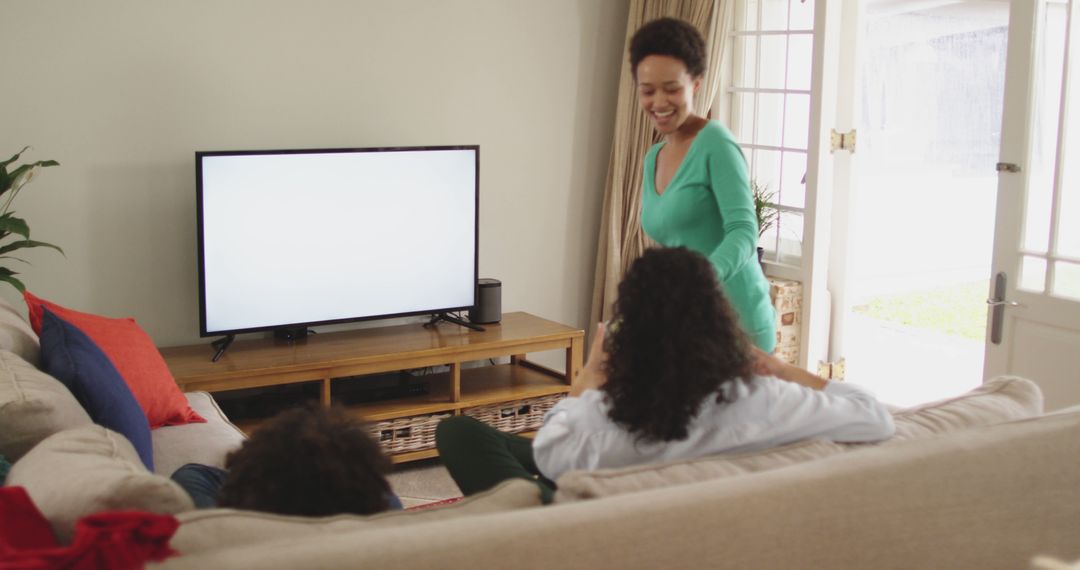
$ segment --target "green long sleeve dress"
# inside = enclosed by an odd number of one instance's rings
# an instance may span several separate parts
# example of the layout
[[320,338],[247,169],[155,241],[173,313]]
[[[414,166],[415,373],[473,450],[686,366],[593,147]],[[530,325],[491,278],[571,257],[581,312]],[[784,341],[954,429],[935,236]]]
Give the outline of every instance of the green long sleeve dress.
[[643,229],[656,242],[669,247],[684,246],[705,255],[713,265],[724,292],[735,309],[743,328],[759,348],[771,353],[776,343],[775,312],[769,297],[769,285],[758,263],[756,254],[757,224],[744,155],[730,131],[718,122],[708,121],[695,137],[682,163],[662,195],[657,193],[655,185],[656,158],[664,142],[654,145],[647,153],[644,166],[643,204],[641,218]]

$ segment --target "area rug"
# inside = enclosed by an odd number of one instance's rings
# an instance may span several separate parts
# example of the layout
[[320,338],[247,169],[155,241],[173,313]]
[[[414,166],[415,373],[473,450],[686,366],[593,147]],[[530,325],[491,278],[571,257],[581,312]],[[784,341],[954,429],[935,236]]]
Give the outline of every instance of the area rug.
[[435,508],[455,503],[461,501],[465,497],[456,497],[410,507],[403,510],[412,511]]

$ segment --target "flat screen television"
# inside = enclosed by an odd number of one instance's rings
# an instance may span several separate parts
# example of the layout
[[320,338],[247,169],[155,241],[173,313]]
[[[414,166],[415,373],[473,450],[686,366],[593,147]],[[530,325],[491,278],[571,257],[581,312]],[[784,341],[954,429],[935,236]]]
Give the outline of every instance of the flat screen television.
[[425,314],[443,314],[473,307],[477,295],[479,146],[408,147],[300,150],[196,151],[200,327],[201,337],[271,330],[295,331],[316,325]]

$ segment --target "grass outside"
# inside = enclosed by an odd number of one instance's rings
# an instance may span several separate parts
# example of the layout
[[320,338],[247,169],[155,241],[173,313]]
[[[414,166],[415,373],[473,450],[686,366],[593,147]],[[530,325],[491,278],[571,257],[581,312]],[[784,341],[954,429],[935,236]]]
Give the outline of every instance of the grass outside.
[[864,304],[853,307],[854,312],[876,319],[980,341],[985,338],[987,311],[985,300],[987,294],[985,280],[973,282],[954,284],[932,289],[878,296]]

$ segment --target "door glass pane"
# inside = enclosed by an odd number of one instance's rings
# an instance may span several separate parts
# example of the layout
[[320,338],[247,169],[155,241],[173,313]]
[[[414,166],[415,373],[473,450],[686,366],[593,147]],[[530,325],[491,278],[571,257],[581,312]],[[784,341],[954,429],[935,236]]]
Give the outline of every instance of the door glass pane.
[[775,93],[759,93],[756,132],[756,143],[761,145],[778,146],[782,145],[783,113],[784,95]]
[[1037,293],[1043,293],[1045,289],[1047,266],[1046,260],[1043,258],[1028,256],[1022,256],[1021,274],[1018,286],[1019,289]]
[[790,20],[789,27],[793,30],[809,30],[813,29],[814,21],[814,2],[807,0],[796,0],[791,2],[790,11]]
[[1056,3],[1045,3],[1041,41],[1036,50],[1035,80],[1034,84],[1033,143],[1024,222],[1023,250],[1046,253],[1049,249],[1050,224],[1055,173],[1056,152],[1058,145],[1058,130],[1060,114],[1062,77],[1067,5]]
[[783,89],[785,85],[787,44],[787,37],[783,35],[771,35],[760,37],[761,55],[761,62],[770,62],[760,69],[759,82],[760,88],[773,89]]
[[804,230],[804,218],[802,212],[787,212],[781,211],[778,217],[777,225],[778,235],[778,260],[783,263],[798,265],[801,259],[801,255]]
[[790,36],[788,42],[787,88],[794,90],[809,90],[811,87],[812,53],[813,36],[808,34]]
[[1080,264],[1059,261],[1055,263],[1055,271],[1053,289],[1053,294],[1064,297],[1080,300]]
[[781,178],[782,182],[779,195],[779,201],[782,205],[800,208],[805,207],[805,177],[807,169],[807,154],[802,152],[785,151],[782,156],[783,161]]
[[736,134],[738,141],[742,144],[750,144],[754,142],[751,138],[753,131],[755,108],[754,103],[757,95],[753,93],[734,93],[732,96],[732,123],[730,126],[732,132]]
[[786,94],[786,99],[784,137],[784,146],[789,148],[802,149],[807,149],[808,145],[810,96],[801,94]]
[[761,25],[761,30],[782,30],[787,28],[788,14],[788,0],[760,0],[763,4],[763,11]]
[[737,11],[736,16],[736,29],[743,30],[752,30],[757,29],[758,13],[759,8],[758,4],[758,0],[746,0],[743,2],[737,2],[735,6]]
[[739,36],[735,38],[735,55],[736,69],[734,73],[733,82],[736,87],[744,87],[756,85],[756,75],[758,36]]
[[780,187],[780,181],[777,176],[781,170],[781,151],[766,150],[756,149],[754,155],[752,176],[760,186],[767,186],[769,190],[777,191]]

